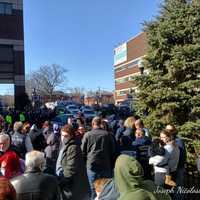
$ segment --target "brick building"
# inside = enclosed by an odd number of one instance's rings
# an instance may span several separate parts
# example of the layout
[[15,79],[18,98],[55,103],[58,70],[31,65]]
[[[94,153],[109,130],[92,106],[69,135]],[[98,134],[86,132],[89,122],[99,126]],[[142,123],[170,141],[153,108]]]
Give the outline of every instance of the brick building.
[[130,93],[134,92],[135,88],[133,82],[133,77],[138,74],[143,73],[143,68],[139,67],[142,65],[140,65],[142,57],[146,54],[147,48],[147,42],[146,33],[142,32],[121,45],[114,49],[114,66],[115,88],[115,103],[117,104],[129,98],[130,97]]
[[106,104],[113,104],[114,102],[114,97],[112,92],[110,92],[102,91],[100,95],[99,94],[93,95],[87,95],[84,99],[84,104],[87,105],[92,105],[97,104],[101,105]]
[[18,103],[20,100],[20,95],[25,92],[24,59],[24,45],[23,22],[23,0],[0,0],[0,83],[7,84],[9,83],[14,84],[15,98],[15,107],[17,108]]
[[67,93],[56,91],[51,97],[51,98],[47,95],[45,95],[41,96],[41,99],[42,103],[59,101],[63,101],[74,102],[87,105],[100,104],[98,105],[107,104],[113,104],[114,102],[114,96],[112,92],[102,91],[101,90],[101,94],[94,93],[94,94],[83,95],[79,94]]

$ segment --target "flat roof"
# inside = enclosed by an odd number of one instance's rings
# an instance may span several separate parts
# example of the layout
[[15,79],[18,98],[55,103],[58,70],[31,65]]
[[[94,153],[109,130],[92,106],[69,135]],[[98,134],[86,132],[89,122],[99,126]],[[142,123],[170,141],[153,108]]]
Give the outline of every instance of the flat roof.
[[145,32],[143,31],[139,33],[127,40],[123,42],[122,42],[113,49],[115,49],[121,45],[125,43],[127,43],[132,40],[137,38],[139,36]]

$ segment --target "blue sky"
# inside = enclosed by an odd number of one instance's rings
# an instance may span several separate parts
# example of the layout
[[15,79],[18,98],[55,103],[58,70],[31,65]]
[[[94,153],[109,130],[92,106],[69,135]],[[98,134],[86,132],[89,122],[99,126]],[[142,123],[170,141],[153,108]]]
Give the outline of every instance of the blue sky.
[[127,40],[142,31],[142,22],[151,20],[158,14],[159,6],[162,0],[87,0],[24,0],[24,21],[25,43],[25,65],[27,74],[37,69],[43,64],[59,64],[68,69],[67,78],[67,87],[83,87],[87,90],[96,90],[99,86],[101,89],[113,91],[114,87],[113,58],[113,49],[119,44]]

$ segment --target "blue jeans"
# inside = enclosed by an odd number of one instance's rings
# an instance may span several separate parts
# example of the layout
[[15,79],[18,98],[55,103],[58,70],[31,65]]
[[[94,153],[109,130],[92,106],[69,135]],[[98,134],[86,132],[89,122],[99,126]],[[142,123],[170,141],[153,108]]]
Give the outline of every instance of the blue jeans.
[[105,171],[101,171],[95,172],[90,169],[87,169],[87,173],[90,186],[91,192],[91,200],[94,200],[96,196],[95,187],[94,189],[94,184],[95,180],[99,179],[100,178],[111,178],[111,172]]

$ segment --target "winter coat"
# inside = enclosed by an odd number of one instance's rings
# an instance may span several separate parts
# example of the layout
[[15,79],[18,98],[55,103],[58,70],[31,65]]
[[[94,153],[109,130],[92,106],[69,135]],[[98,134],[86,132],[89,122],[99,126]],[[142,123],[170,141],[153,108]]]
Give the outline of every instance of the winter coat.
[[164,156],[159,155],[155,155],[157,156],[150,157],[149,162],[149,164],[154,166],[154,172],[157,173],[167,173],[168,171],[168,165],[166,161]]
[[148,137],[144,136],[145,137],[140,137],[135,139],[135,141],[131,144],[133,145],[139,147],[137,146],[151,145],[152,142],[151,141]]
[[129,136],[133,142],[135,139],[135,130],[132,128],[130,128],[126,127],[126,129],[123,133],[124,136]]
[[153,182],[149,180],[144,180],[143,177],[143,171],[142,167],[138,161],[134,158],[127,155],[120,155],[117,160],[116,163],[114,173],[114,177],[115,183],[120,194],[120,196],[118,200],[131,200],[135,199],[140,200],[149,200],[164,199],[168,200],[171,198],[166,194],[157,194],[153,193],[156,189],[157,188]]
[[180,151],[180,155],[178,165],[177,169],[178,167],[178,169],[186,167],[185,166],[185,165],[187,158],[187,154],[185,145],[184,140],[178,137],[176,137],[175,140],[176,145],[178,146]]
[[14,188],[10,182],[9,181],[9,180],[4,177],[0,177],[0,200],[16,200],[16,192]]
[[11,182],[15,189],[17,194],[17,200],[60,200],[60,191],[56,177],[42,173],[39,169],[32,169],[34,170],[27,171],[22,175],[11,179]]
[[[57,164],[56,168],[59,173],[60,185],[63,196],[63,199],[67,199],[66,197],[68,196],[70,200],[87,200],[89,195],[89,184],[87,175],[86,170],[82,156],[82,153],[80,147],[75,141],[75,140],[71,138],[72,139],[67,139],[64,143],[64,145],[61,150],[58,157]],[[61,168],[63,169],[59,169],[59,165]]]
[[82,144],[81,146],[83,153],[84,159],[86,160],[87,168],[95,172],[98,172],[103,171],[108,173],[106,174],[111,174],[112,164],[113,157],[116,151],[116,146],[110,134],[106,131],[100,128],[95,128],[85,134],[82,140]]
[[54,131],[50,131],[52,130],[48,127],[46,127],[42,129],[43,137],[44,135],[46,142],[48,138],[52,133]]
[[124,126],[120,126],[117,130],[115,135],[116,141],[119,141],[122,136],[123,136],[123,132],[125,131],[125,127]]
[[34,150],[43,151],[46,147],[46,141],[44,136],[41,130],[38,129],[36,125],[33,125],[31,128],[31,129],[29,133],[30,138],[33,146]]
[[120,144],[120,153],[123,154],[129,155],[135,157],[137,157],[137,149],[136,147],[132,145],[132,141],[129,136],[122,136],[120,140],[121,141]]
[[175,172],[177,169],[178,164],[180,155],[180,151],[177,145],[175,145],[171,142],[167,143],[164,147],[166,151],[165,156],[165,158],[168,162],[169,169],[170,173],[173,172]]
[[4,173],[3,175],[7,178],[9,179],[20,174],[21,174],[20,163],[20,161],[18,155],[13,151],[9,150],[4,153],[4,154],[0,156],[0,167],[2,168],[1,171],[4,167],[5,171],[4,169]]
[[21,133],[17,132],[15,132],[11,137],[12,145],[11,143],[11,148],[23,159],[25,159],[25,154],[28,152],[32,151],[33,149],[32,143],[30,138],[29,135],[25,135]]
[[47,173],[54,174],[56,166],[56,162],[58,157],[59,152],[60,138],[59,136],[53,133],[47,138],[47,145],[49,145],[45,148],[44,152],[45,152],[46,163],[46,167],[45,172]]

